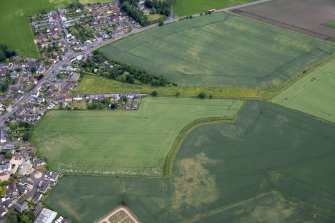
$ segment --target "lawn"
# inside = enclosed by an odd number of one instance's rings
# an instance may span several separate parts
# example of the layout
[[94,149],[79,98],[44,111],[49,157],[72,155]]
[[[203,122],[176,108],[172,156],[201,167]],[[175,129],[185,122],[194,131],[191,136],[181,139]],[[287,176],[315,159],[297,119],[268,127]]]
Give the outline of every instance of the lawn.
[[270,92],[262,90],[252,89],[229,89],[225,88],[203,87],[190,87],[178,86],[154,87],[150,85],[131,84],[125,83],[118,81],[97,76],[89,75],[85,75],[77,87],[75,88],[74,93],[77,94],[102,93],[110,92],[121,93],[143,93],[148,94],[153,91],[157,91],[160,96],[176,96],[177,93],[179,93],[179,97],[197,97],[199,93],[204,92],[208,97],[211,96],[214,98],[258,98],[267,96]]
[[53,10],[57,8],[61,8],[72,2],[76,2],[76,0],[2,0],[0,10],[0,43],[8,46],[11,50],[15,50],[19,55],[29,57],[39,57],[39,53],[37,48],[34,43],[33,38],[34,38],[32,30],[29,19],[29,15],[30,16],[37,14],[43,9],[48,10]]
[[315,39],[258,22],[235,15],[226,13],[219,13],[212,15],[207,15],[185,20],[160,27],[128,37],[101,48],[100,51],[109,58],[125,63],[132,64],[153,74],[162,74],[165,78],[182,86],[189,86],[266,89],[279,87],[292,78],[298,73],[313,66],[330,55],[335,49],[333,45],[322,42]]
[[247,3],[255,1],[256,0],[176,0],[175,3],[174,8],[174,12],[177,17],[190,15],[203,12],[206,12],[211,9],[219,9],[228,7]]
[[169,152],[175,150],[177,136],[186,132],[185,126],[191,128],[193,124],[200,124],[194,120],[211,121],[215,117],[233,119],[241,106],[243,101],[233,100],[223,100],[215,99],[211,100],[191,99],[159,98],[144,98],[138,111],[49,111],[33,131],[32,143],[38,147],[41,154],[47,158],[49,167],[53,170],[70,174],[117,175],[131,175],[162,176],[163,172],[169,174],[169,163],[165,162],[169,153],[169,162],[173,162],[173,156]]
[[158,222],[162,223],[181,222],[256,222],[316,222],[331,223],[335,218],[335,196],[333,192],[335,185],[334,173],[335,165],[335,126],[318,120],[311,117],[277,105],[260,102],[248,102],[234,123],[204,125],[192,130],[183,143],[176,159],[172,178],[142,178],[92,177],[64,177],[50,195],[46,204],[63,215],[71,217],[75,222],[92,222],[101,217],[120,203],[125,203],[139,217],[142,222]]
[[335,100],[335,59],[324,65],[316,68],[316,69],[301,79],[296,82],[287,89],[275,97],[272,101],[281,105],[304,112],[311,115],[327,120],[331,122],[335,123],[335,108],[334,104]]

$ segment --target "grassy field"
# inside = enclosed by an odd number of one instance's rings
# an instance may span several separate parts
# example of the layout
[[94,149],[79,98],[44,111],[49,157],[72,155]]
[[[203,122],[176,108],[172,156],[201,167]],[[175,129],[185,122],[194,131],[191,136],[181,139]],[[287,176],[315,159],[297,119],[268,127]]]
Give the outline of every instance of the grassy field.
[[179,97],[197,97],[201,92],[205,92],[208,97],[211,96],[214,98],[258,98],[267,96],[270,92],[264,90],[250,89],[230,89],[224,88],[202,87],[186,87],[182,86],[160,87],[154,87],[150,85],[142,85],[122,83],[122,82],[91,75],[85,75],[78,86],[74,91],[75,94],[102,93],[110,92],[125,93],[144,93],[148,94],[153,91],[157,91],[160,96],[174,96],[178,93],[180,94]]
[[274,97],[272,101],[281,105],[301,111],[312,115],[335,123],[335,108],[334,104],[335,100],[335,59],[324,65],[315,69],[315,70],[296,82],[288,88],[278,95]]
[[109,2],[113,2],[116,0],[79,0],[79,2],[83,4],[87,4],[92,3],[90,4],[95,3],[102,3]]
[[158,222],[162,223],[181,222],[279,222],[332,222],[335,218],[335,196],[333,192],[335,185],[334,173],[335,165],[335,126],[280,106],[256,101],[247,103],[234,123],[204,125],[193,130],[184,141],[175,161],[172,178],[128,178],[106,177],[66,177],[62,179],[47,200],[47,205],[58,211],[63,215],[71,217],[75,222],[92,222],[104,215],[122,201],[144,222]]
[[255,1],[256,0],[176,0],[175,2],[174,9],[174,13],[176,17],[185,16],[203,12],[205,12],[211,9],[219,9],[232,6],[238,5]]
[[333,28],[335,28],[335,21],[331,21],[324,24],[327,26]]
[[171,81],[183,86],[223,87],[238,88],[269,88],[278,87],[296,74],[330,55],[335,50],[334,46],[308,37],[247,19],[231,14],[218,13],[213,15],[202,16],[181,21],[134,35],[101,48],[100,51],[108,57],[121,62],[133,64],[154,74],[158,73],[163,75]]
[[0,15],[0,43],[8,46],[11,50],[15,50],[19,55],[29,57],[39,57],[38,50],[34,43],[33,38],[33,34],[31,26],[29,22],[29,16],[37,14],[43,9],[48,10],[52,10],[58,8],[64,7],[67,3],[75,2],[75,0],[1,0]]
[[242,105],[242,101],[215,99],[211,100],[191,99],[157,98],[144,98],[138,111],[52,111],[47,113],[33,132],[32,139],[33,144],[37,145],[40,151],[47,159],[51,169],[65,173],[76,174],[119,175],[144,175],[149,176],[162,175],[163,168],[165,168],[165,160],[175,140],[184,127],[193,121],[199,119],[213,117],[226,117],[232,119]]

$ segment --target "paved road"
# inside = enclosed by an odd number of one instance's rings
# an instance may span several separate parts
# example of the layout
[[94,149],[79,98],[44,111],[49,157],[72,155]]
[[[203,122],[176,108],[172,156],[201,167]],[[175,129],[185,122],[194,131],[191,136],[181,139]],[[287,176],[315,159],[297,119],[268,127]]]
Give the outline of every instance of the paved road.
[[[22,104],[29,102],[33,98],[32,94],[36,92],[41,86],[49,80],[53,79],[57,74],[60,70],[63,65],[71,63],[70,61],[80,55],[86,56],[92,51],[103,46],[111,43],[134,34],[149,30],[158,26],[157,23],[138,29],[134,29],[130,32],[126,34],[119,37],[106,40],[96,43],[92,44],[87,50],[75,53],[71,52],[64,56],[65,60],[59,62],[59,63],[51,65],[51,66],[44,74],[44,76],[34,88],[24,96],[21,99],[17,104],[17,105],[12,108],[12,110],[4,115],[0,116],[0,126],[3,125],[4,121],[12,115],[20,108]],[[219,9],[216,11],[222,12],[236,9],[249,6],[267,2],[271,1],[273,0],[260,0],[253,2],[244,4],[236,6]],[[175,22],[180,20],[177,18],[170,18],[164,23],[167,24]],[[200,16],[200,14],[195,14],[194,17]]]
[[[32,197],[36,192],[38,187],[41,180],[43,180],[44,172],[44,171],[40,169],[37,169],[35,170],[31,173],[30,178],[31,178],[33,182],[33,186],[32,190],[30,190],[27,194],[20,198],[26,200],[27,200],[31,198],[32,198]],[[35,173],[36,173],[39,172],[43,175],[39,178],[35,178]]]

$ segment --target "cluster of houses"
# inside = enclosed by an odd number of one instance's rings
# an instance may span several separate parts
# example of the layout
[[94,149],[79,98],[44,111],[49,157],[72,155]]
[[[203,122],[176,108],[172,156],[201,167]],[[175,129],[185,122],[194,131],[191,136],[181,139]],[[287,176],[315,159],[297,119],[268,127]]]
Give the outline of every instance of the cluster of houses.
[[125,94],[111,93],[108,93],[104,94],[83,94],[71,96],[66,97],[64,100],[64,105],[73,108],[75,107],[77,102],[85,102],[88,104],[92,103],[94,101],[99,101],[101,102],[106,100],[106,98],[109,102],[109,108],[112,110],[116,109],[131,110],[138,110],[140,103],[140,98],[141,98],[147,95],[143,94]]
[[91,47],[93,43],[100,42],[105,39],[116,38],[124,34],[129,32],[134,28],[140,28],[139,24],[133,20],[126,14],[122,12],[119,7],[119,0],[106,3],[88,4],[81,7],[72,7],[64,9],[60,9],[32,17],[32,27],[34,31],[36,44],[38,45],[42,54],[49,58],[50,62],[55,63],[64,57],[69,50],[73,50],[77,52],[86,50]]
[[32,17],[32,26],[35,36],[34,40],[37,45],[38,46],[43,57],[48,59],[49,63],[56,63],[62,59],[65,54],[69,51],[69,47],[66,43],[62,29],[59,16],[58,11],[51,11],[53,12],[43,13]]
[[[112,38],[118,38],[133,29],[141,26],[125,14],[121,12],[117,1],[107,3],[89,4],[79,8],[71,8],[42,13],[32,18],[32,25],[35,36],[35,42],[41,51],[42,59],[23,58],[16,56],[11,58],[0,64],[0,84],[5,83],[6,86],[1,86],[0,99],[0,222],[10,209],[15,209],[19,214],[29,210],[34,212],[36,218],[35,222],[49,222],[64,223],[68,221],[55,212],[44,207],[42,203],[43,197],[47,195],[51,188],[55,186],[61,174],[46,170],[46,162],[35,155],[37,149],[31,146],[24,138],[18,129],[12,128],[23,122],[35,126],[47,110],[59,106],[68,106],[73,109],[76,102],[84,102],[89,104],[95,101],[108,101],[110,109],[117,109],[135,110],[139,109],[140,99],[144,94],[88,94],[71,96],[71,92],[78,84],[80,68],[75,61],[88,60],[89,57],[79,55],[70,61],[66,57],[77,51],[82,51],[92,46],[94,42]],[[91,33],[90,38],[84,41],[74,30],[85,26],[89,27]],[[57,67],[57,73],[45,72],[53,66],[57,66],[60,61],[67,61],[65,65]],[[106,62],[102,66],[108,68],[114,67]],[[50,75],[41,81],[46,74]]]
[[0,64],[0,83],[6,85],[7,90],[3,92],[0,92],[0,115],[11,109],[11,104],[15,104],[25,93],[33,88],[38,82],[38,81],[42,76],[44,72],[48,69],[48,65],[46,65],[42,62],[38,60],[30,58],[25,58],[16,56],[5,62]]
[[6,215],[10,208],[14,208],[17,212],[22,213],[27,210],[33,210],[37,217],[43,206],[40,203],[42,199],[50,190],[54,186],[55,186],[60,177],[59,173],[48,171],[44,168],[47,163],[43,160],[39,159],[34,156],[36,149],[32,148],[28,145],[19,144],[15,142],[12,143],[0,144],[0,181],[1,185],[0,214],[0,218]]

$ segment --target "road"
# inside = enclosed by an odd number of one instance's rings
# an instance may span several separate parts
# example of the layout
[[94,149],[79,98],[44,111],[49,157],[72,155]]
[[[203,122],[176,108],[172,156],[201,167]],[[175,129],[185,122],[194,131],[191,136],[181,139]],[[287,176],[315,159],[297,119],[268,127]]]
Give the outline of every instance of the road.
[[[33,188],[26,194],[22,197],[20,199],[24,200],[28,200],[28,199],[32,198],[32,197],[36,192],[38,187],[41,180],[43,180],[44,172],[44,170],[38,169],[34,170],[30,175],[31,180],[32,178],[33,184]],[[41,173],[41,177],[40,178],[36,178],[35,175],[38,171],[39,172]]]
[[[145,31],[149,30],[158,26],[158,23],[157,23],[144,27],[140,29],[134,29],[130,32],[120,37],[105,40],[101,42],[96,42],[91,45],[87,50],[75,53],[71,52],[64,56],[65,60],[61,61],[56,64],[51,65],[49,69],[44,73],[44,76],[33,89],[24,96],[17,103],[12,109],[12,110],[4,115],[0,116],[0,126],[4,125],[4,121],[8,119],[12,115],[20,108],[22,104],[29,102],[33,97],[32,95],[45,83],[49,80],[52,80],[57,74],[60,70],[63,65],[71,63],[70,61],[80,55],[85,56],[92,52],[94,50],[123,38]],[[217,12],[223,12],[249,6],[267,2],[271,1],[273,0],[261,0],[257,1],[240,5],[221,9],[218,9]],[[179,21],[179,18],[170,18],[164,22],[167,24]],[[194,14],[193,17],[202,16],[199,14]]]

